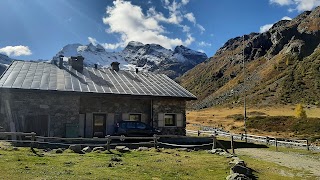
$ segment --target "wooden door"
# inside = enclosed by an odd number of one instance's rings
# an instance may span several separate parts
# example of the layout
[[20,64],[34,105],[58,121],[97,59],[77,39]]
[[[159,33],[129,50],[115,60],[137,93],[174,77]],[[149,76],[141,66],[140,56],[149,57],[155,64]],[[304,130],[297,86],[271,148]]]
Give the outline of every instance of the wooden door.
[[93,117],[93,137],[105,137],[106,133],[106,115],[104,114],[94,114]]
[[42,136],[48,136],[48,122],[49,116],[47,115],[27,115],[25,118],[25,132],[35,132],[37,135]]

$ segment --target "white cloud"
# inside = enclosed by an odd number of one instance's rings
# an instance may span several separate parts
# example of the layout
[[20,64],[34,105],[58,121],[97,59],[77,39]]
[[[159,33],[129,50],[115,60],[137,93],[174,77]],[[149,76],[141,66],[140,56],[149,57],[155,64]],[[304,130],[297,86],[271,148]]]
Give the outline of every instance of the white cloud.
[[[263,33],[269,30],[274,24],[267,24],[265,25],[264,25],[260,27],[260,31],[258,32]],[[291,20],[293,19],[287,16],[283,16],[285,17],[281,18],[281,20]]]
[[205,51],[201,49],[196,50],[199,52],[205,53]]
[[190,27],[186,25],[182,25],[183,31],[184,32],[190,32]]
[[125,46],[127,44],[119,43],[112,44],[106,43],[101,43],[102,46],[106,49],[117,49],[117,48]]
[[198,24],[197,25],[197,26],[200,30],[201,34],[205,31],[205,29],[202,25]]
[[267,24],[260,27],[260,33],[263,33],[269,30],[273,25],[274,24]]
[[212,46],[212,44],[211,43],[207,43],[207,42],[202,41],[198,43],[198,45],[204,47],[208,46]]
[[193,14],[194,13],[188,13],[184,15],[185,18],[191,22],[195,24],[196,24],[196,20]]
[[320,5],[320,0],[294,0],[296,5],[297,5],[297,8],[296,8],[299,12],[304,11],[311,10],[315,7]]
[[320,0],[270,0],[268,1],[272,4],[277,4],[281,6],[292,6],[295,8],[289,8],[288,11],[291,12],[295,10],[300,11],[298,12],[304,11],[311,10],[317,6],[319,6],[320,4]]
[[186,32],[190,31],[189,27],[179,24],[182,22],[183,18],[182,14],[180,10],[182,3],[178,3],[174,0],[170,5],[170,1],[163,1],[169,11],[169,17],[165,17],[162,13],[156,11],[155,8],[151,8],[148,10],[146,16],[142,11],[141,7],[131,4],[131,2],[122,0],[117,0],[113,2],[113,6],[107,7],[106,11],[106,15],[103,19],[103,23],[110,27],[105,32],[111,33],[115,33],[120,34],[120,42],[113,44],[107,44],[109,43],[101,44],[107,49],[114,49],[120,47],[124,47],[128,42],[133,41],[137,41],[141,42],[145,44],[156,43],[161,45],[166,48],[172,48],[178,45],[190,45],[195,40],[190,33],[187,33],[187,36],[185,40],[178,38],[172,38],[165,35],[167,33],[165,28],[159,24],[160,22],[172,24],[182,28]]
[[287,16],[285,16],[280,20],[291,20],[293,19]]
[[22,55],[27,56],[32,54],[32,53],[28,46],[24,46],[21,45],[17,46],[8,46],[1,48],[0,49],[0,53],[3,53],[9,56],[24,56]]
[[181,1],[183,5],[185,5],[189,3],[189,0],[183,0]]
[[89,37],[88,36],[88,41],[94,45],[97,45],[98,43],[98,42],[95,38]]
[[287,5],[289,5],[293,3],[292,0],[270,0],[270,3],[274,4],[278,4],[282,6]]

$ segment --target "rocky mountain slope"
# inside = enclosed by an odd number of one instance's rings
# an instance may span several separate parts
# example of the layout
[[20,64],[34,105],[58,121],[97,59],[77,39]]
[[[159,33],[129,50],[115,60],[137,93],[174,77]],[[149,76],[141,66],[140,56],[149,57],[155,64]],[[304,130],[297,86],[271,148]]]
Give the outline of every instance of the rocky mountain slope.
[[14,59],[9,58],[7,55],[1,54],[0,55],[0,75],[4,72],[7,67],[13,60]]
[[177,46],[173,51],[165,48],[157,44],[143,44],[139,42],[135,42],[131,41],[121,52],[108,52],[99,44],[95,45],[91,44],[87,45],[75,44],[71,44],[67,45],[60,50],[52,59],[57,59],[61,55],[68,57],[81,55],[85,58],[84,63],[88,66],[92,66],[93,64],[97,64],[101,66],[109,66],[111,62],[116,61],[120,62],[121,68],[130,69],[139,68],[140,70],[156,72],[165,74],[172,78],[176,78],[195,66],[200,63],[207,59],[206,54],[192,50],[186,47],[182,46]]
[[[226,105],[239,105],[243,103],[244,91],[247,95],[247,100],[249,105],[265,105],[276,104],[299,103],[309,103],[318,105],[320,100],[320,6],[312,11],[308,11],[303,13],[291,20],[282,20],[277,23],[268,31],[264,33],[253,33],[228,40],[216,53],[215,55],[186,73],[179,80],[181,84],[197,96],[198,100],[189,105],[194,108],[204,108],[221,104]],[[244,89],[243,63],[243,58],[245,59],[246,67],[246,81]]]

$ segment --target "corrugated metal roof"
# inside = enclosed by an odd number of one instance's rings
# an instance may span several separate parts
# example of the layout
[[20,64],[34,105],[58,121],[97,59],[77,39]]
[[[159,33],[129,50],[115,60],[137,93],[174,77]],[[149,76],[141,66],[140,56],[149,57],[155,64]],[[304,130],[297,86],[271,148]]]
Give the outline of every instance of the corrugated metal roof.
[[103,93],[110,94],[133,95],[176,97],[180,97],[190,99],[196,99],[196,97],[171,79],[165,75],[143,72],[136,73],[134,72],[124,70],[116,71],[107,68],[97,69],[89,67],[84,67],[82,74],[68,66],[66,66],[61,69],[53,64],[42,62],[14,61],[5,72],[0,79],[0,88],[29,89],[80,92]]

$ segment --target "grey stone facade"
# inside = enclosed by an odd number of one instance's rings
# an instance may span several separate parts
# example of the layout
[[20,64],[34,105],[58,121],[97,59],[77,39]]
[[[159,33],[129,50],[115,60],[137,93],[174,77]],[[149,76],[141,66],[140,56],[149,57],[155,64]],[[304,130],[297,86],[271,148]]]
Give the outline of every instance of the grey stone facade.
[[48,120],[49,126],[47,135],[52,136],[65,136],[65,124],[70,123],[78,123],[79,115],[79,97],[75,95],[71,94],[55,93],[39,93],[39,91],[29,92],[25,91],[19,92],[6,91],[1,93],[1,118],[0,123],[6,124],[4,128],[8,131],[10,129],[6,113],[7,109],[5,105],[6,100],[9,102],[10,106],[11,113],[16,125],[16,131],[25,131],[25,116],[44,115],[48,115]]
[[[87,93],[81,93],[59,92],[35,90],[8,90],[2,89],[0,97],[1,99],[0,124],[6,131],[10,131],[10,124],[8,118],[8,112],[10,109],[15,126],[16,131],[25,131],[26,127],[26,117],[34,115],[46,115],[48,118],[48,131],[47,136],[52,136],[63,137],[67,136],[67,125],[70,124],[78,127],[76,130],[79,137],[93,137],[93,116],[96,114],[103,114],[106,118],[106,134],[112,134],[114,125],[119,121],[123,120],[127,120],[130,114],[141,114],[141,121],[161,130],[163,134],[168,134],[185,135],[186,120],[185,113],[185,99],[172,98],[128,96],[112,95],[102,95]],[[179,122],[176,126],[170,127],[166,127],[163,123],[160,126],[159,121],[164,121],[163,117],[166,113],[175,114]]]

